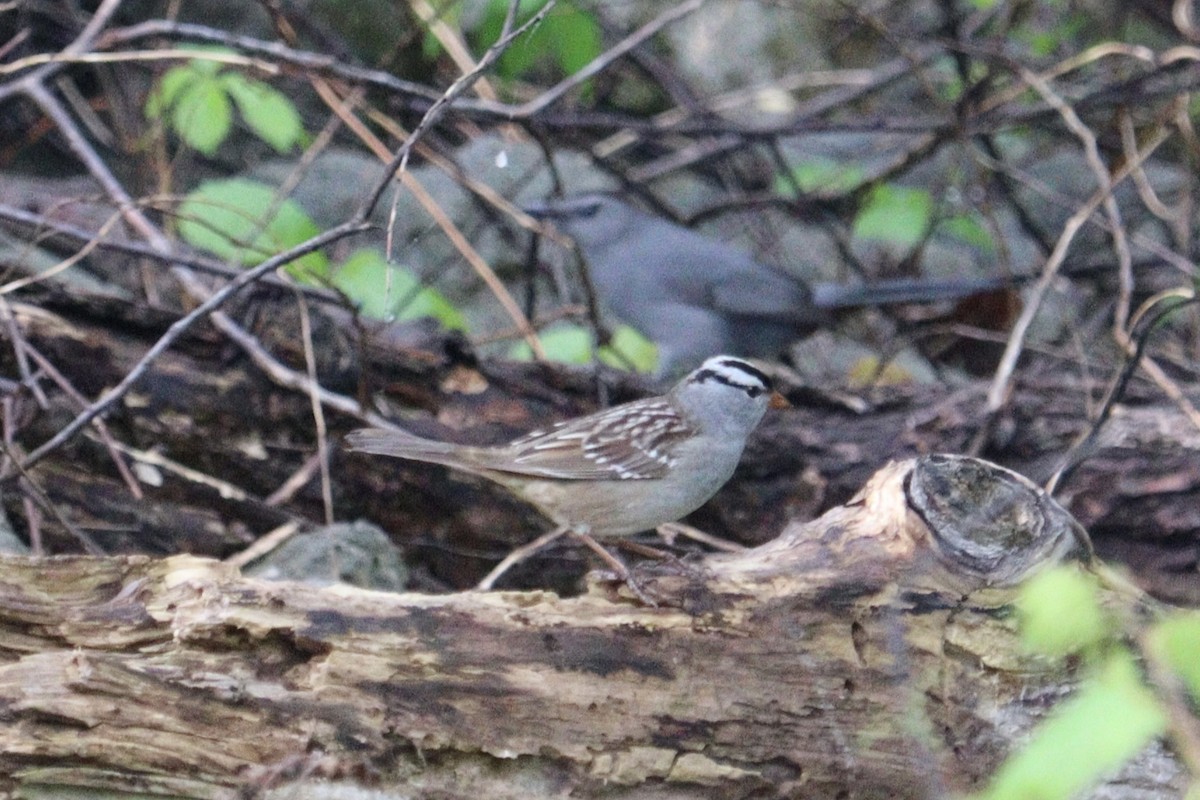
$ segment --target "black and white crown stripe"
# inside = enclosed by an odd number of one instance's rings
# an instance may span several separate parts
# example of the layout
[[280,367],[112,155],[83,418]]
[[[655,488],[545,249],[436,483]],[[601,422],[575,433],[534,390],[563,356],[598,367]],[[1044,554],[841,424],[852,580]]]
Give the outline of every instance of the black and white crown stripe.
[[749,363],[738,359],[722,357],[708,359],[694,374],[690,380],[694,383],[703,383],[709,381],[715,381],[734,388],[740,388],[753,398],[772,391],[772,382],[766,374]]

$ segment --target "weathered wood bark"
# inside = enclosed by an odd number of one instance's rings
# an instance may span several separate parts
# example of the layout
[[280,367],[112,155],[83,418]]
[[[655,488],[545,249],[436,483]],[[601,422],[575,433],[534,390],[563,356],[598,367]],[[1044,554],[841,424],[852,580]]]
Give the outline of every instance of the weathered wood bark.
[[[1047,563],[1083,551],[1077,526],[1063,510],[1017,476],[971,459],[931,457],[884,468],[850,503],[743,554],[715,556],[686,569],[666,564],[638,574],[644,588],[664,601],[652,609],[603,584],[570,601],[545,593],[389,594],[252,581],[220,563],[192,558],[4,560],[0,602],[0,763],[8,788],[99,787],[201,798],[225,798],[259,789],[290,798],[301,784],[325,778],[403,790],[406,797],[470,798],[929,797],[974,787],[1071,682],[1059,669],[1022,655],[1003,605],[1013,583]],[[1108,785],[1111,797],[1167,797],[1178,788],[1178,765],[1156,748]]]

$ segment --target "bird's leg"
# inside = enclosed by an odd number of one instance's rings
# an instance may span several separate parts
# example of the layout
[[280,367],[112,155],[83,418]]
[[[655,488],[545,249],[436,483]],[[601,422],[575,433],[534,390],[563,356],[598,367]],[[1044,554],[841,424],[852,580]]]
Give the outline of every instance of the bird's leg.
[[608,566],[619,581],[623,582],[636,597],[648,606],[657,607],[659,603],[648,595],[633,577],[628,567],[616,556],[606,548],[601,545],[587,532],[574,528],[569,530],[570,535],[585,545],[599,556]]
[[515,565],[522,562],[547,545],[570,531],[569,526],[559,526],[534,540],[512,551],[493,568],[479,583],[476,588],[480,590],[489,590],[502,575]]
[[681,522],[669,522],[658,526],[656,530],[668,545],[673,544],[676,537],[681,535],[724,552],[744,552],[747,548],[742,545],[712,535]]
[[476,588],[480,590],[490,590],[501,576],[511,568],[529,557],[563,535],[569,534],[595,552],[613,572],[618,580],[622,581],[638,599],[654,608],[658,605],[635,581],[626,565],[589,535],[586,531],[564,525],[557,527],[534,540],[512,551],[503,559],[478,583]]

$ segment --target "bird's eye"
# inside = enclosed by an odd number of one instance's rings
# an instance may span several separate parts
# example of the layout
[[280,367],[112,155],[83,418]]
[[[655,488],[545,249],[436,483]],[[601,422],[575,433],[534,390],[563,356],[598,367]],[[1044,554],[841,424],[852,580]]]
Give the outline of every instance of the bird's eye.
[[758,386],[746,387],[746,392],[751,398],[755,398],[761,395],[766,391],[764,387]]

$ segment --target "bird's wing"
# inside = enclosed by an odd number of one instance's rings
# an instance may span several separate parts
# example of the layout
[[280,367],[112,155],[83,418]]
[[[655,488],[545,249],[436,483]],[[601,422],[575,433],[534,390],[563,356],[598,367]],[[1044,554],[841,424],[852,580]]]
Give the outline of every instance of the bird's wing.
[[495,457],[482,465],[494,469],[516,474],[565,479],[608,480],[638,480],[662,478],[675,463],[678,444],[694,432],[667,401],[637,403],[637,409],[630,409],[629,404],[615,407],[599,414],[564,422],[544,431],[535,431],[503,448],[494,449]]

